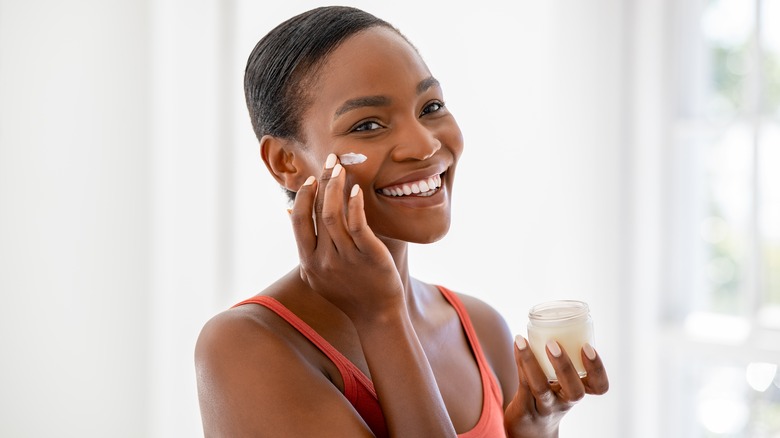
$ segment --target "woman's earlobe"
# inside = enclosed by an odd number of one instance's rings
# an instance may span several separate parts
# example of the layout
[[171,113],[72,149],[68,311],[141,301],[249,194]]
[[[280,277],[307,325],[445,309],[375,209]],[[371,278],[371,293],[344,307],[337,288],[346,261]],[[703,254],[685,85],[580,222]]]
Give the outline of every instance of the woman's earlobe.
[[296,152],[295,150],[296,146],[294,141],[287,139],[267,135],[262,137],[260,144],[260,151],[262,159],[270,173],[281,186],[293,191],[297,191],[298,187],[302,184],[302,178],[305,179],[308,175],[301,175],[295,163]]

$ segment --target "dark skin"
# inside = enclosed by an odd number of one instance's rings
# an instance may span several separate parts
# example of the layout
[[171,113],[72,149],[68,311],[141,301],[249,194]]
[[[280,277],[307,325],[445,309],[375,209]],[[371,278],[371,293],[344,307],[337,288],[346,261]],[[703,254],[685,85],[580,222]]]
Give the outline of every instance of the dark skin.
[[[267,136],[260,141],[263,160],[279,184],[298,193],[290,216],[301,264],[261,293],[276,298],[313,328],[373,380],[391,436],[453,437],[474,427],[482,410],[482,388],[478,368],[455,311],[435,287],[415,279],[409,273],[408,242],[429,243],[444,237],[450,225],[450,199],[456,165],[463,148],[461,132],[443,102],[441,89],[416,51],[393,30],[378,27],[353,35],[329,55],[315,80],[317,95],[313,95],[302,120],[301,142]],[[342,394],[343,382],[333,362],[275,314],[259,305],[245,305],[220,313],[205,325],[196,348],[196,365],[205,436],[334,437],[372,436],[370,430]],[[504,394],[507,437],[555,437],[562,416],[586,394],[603,394],[608,388],[607,374],[598,355],[580,352],[589,375],[580,379],[565,351],[558,358],[548,352],[560,381],[550,384],[522,338],[515,342],[504,320],[494,309],[473,297],[459,295],[469,314],[487,358]],[[430,191],[431,196],[395,197],[384,194],[381,189],[432,178],[441,177],[441,187]],[[345,167],[328,155],[358,152],[368,156],[363,164]],[[316,230],[311,218],[316,211]]]

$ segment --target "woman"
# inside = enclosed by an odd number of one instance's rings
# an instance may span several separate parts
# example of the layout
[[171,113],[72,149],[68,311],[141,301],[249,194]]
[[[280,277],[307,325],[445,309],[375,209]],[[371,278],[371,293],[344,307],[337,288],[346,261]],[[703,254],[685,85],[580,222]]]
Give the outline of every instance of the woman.
[[411,278],[407,258],[408,242],[431,243],[445,236],[450,224],[450,203],[456,166],[464,144],[459,127],[445,105],[442,90],[413,46],[391,25],[358,9],[330,6],[306,12],[279,25],[258,43],[249,59],[244,80],[247,103],[266,167],[294,201],[290,214],[301,264],[258,295],[214,317],[203,329],[195,351],[201,409],[206,436],[333,437],[385,436],[400,437],[556,437],[561,417],[587,393],[603,394],[608,386],[606,372],[596,352],[587,344],[580,353],[589,375],[580,379],[566,352],[553,342],[546,351],[557,372],[558,382],[549,383],[522,336],[513,340],[504,319],[484,302]]

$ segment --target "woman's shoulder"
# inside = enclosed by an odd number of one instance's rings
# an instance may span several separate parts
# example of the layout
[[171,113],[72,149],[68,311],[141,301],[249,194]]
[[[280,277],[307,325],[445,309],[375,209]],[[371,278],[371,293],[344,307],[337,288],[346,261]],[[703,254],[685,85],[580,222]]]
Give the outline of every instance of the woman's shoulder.
[[221,311],[208,320],[202,328],[199,341],[207,344],[212,340],[229,345],[233,342],[247,342],[257,346],[257,340],[281,340],[284,331],[279,329],[285,326],[280,319],[278,308],[285,308],[280,302],[287,302],[285,298],[294,289],[291,285],[291,275],[286,275],[253,296],[242,299],[238,299],[228,308]]
[[[344,427],[351,427],[353,431],[344,436],[365,436],[354,432],[365,429],[331,378],[335,373],[312,345],[291,325],[273,311],[263,305],[247,304],[229,308],[212,317],[202,328],[195,347],[195,363],[198,391],[206,436],[258,436],[269,430],[301,430],[291,434],[297,436],[314,436],[312,430],[322,426],[322,421],[301,422],[296,412],[323,409],[329,413],[323,419],[338,417],[343,419]],[[266,297],[256,301],[264,301],[270,296],[262,292],[254,298]]]
[[284,348],[287,344],[274,327],[266,312],[260,310],[255,306],[244,305],[228,308],[211,317],[203,326],[196,342],[195,357],[196,363],[205,365],[252,350],[267,350],[271,358],[274,352]]
[[265,356],[271,357],[282,350],[289,349],[291,345],[289,337],[286,333],[286,326],[280,319],[277,313],[271,310],[269,303],[273,303],[284,288],[278,286],[284,281],[280,280],[254,296],[239,302],[215,315],[206,322],[202,328],[196,344],[196,362],[205,362],[237,354],[245,354],[251,351],[263,352]]

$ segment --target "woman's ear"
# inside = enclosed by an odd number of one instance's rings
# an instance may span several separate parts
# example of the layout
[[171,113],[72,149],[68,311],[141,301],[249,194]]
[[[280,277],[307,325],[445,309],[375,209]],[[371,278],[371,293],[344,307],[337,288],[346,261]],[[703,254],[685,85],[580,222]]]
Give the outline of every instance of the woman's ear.
[[296,145],[296,141],[267,135],[264,135],[260,141],[260,150],[262,159],[270,173],[281,186],[295,193],[309,175],[303,175],[300,168],[303,163],[297,163],[300,157],[296,158],[296,152],[299,152],[300,145]]

